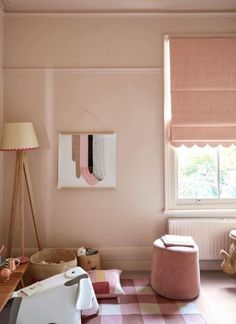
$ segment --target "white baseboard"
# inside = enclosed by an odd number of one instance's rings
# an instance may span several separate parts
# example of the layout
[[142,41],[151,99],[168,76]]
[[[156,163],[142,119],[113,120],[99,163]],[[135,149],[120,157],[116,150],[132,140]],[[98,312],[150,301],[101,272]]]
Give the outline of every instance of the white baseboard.
[[[101,258],[101,265],[103,269],[108,269],[115,268],[120,269],[126,271],[150,271],[151,269],[152,247],[132,247],[102,247],[98,248]],[[222,261],[218,260],[200,260],[200,270],[220,270],[220,265]],[[26,248],[25,251],[25,255],[30,256],[38,251],[36,248]],[[16,258],[20,253],[20,249],[13,249],[12,253]],[[68,248],[76,252],[77,248]]]
[[221,270],[221,265],[222,261],[220,260],[200,260],[200,269],[203,270]]
[[150,271],[151,265],[152,247],[110,247],[112,248],[101,247],[99,250],[101,254],[101,262],[104,269],[111,268],[116,268],[128,271],[141,271],[143,270]]

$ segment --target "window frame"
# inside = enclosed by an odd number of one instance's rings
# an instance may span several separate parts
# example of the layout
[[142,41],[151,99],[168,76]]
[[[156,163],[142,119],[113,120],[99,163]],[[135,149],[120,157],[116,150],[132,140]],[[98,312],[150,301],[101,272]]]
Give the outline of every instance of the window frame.
[[[217,215],[227,217],[236,216],[236,199],[228,198],[196,199],[178,199],[178,160],[175,148],[170,145],[169,136],[169,127],[171,119],[171,89],[170,70],[169,35],[164,35],[164,51],[163,55],[164,65],[164,72],[163,70],[164,78],[164,156],[165,162],[164,164],[165,168],[164,173],[165,195],[165,205],[164,214],[167,216],[187,216],[191,215],[191,217],[200,216],[212,216],[216,217]],[[200,35],[191,35],[191,37],[197,37]],[[213,35],[204,35],[205,38]],[[174,35],[179,37],[187,35]]]
[[168,192],[166,192],[166,198],[170,198],[166,202],[167,209],[172,209],[176,210],[185,209],[232,209],[236,208],[236,198],[219,198],[197,199],[184,199],[178,198],[178,154],[176,149],[169,145],[169,157],[169,165],[165,168],[168,172],[168,177],[169,181],[164,183],[167,186]]

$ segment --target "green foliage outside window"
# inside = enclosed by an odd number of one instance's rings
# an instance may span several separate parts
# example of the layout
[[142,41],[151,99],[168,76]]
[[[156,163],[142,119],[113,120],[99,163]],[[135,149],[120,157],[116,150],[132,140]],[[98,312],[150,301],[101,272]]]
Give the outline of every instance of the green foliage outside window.
[[178,199],[197,199],[232,198],[236,197],[236,147],[232,146],[227,148],[223,147],[212,148],[208,146],[204,147],[195,147],[190,148],[184,147],[178,148]]

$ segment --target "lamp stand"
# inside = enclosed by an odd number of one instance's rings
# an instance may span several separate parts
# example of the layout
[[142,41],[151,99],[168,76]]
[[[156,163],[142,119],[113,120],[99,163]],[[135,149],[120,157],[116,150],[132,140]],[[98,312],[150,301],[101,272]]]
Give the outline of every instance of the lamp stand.
[[11,257],[12,244],[13,242],[14,227],[16,216],[16,209],[18,200],[19,200],[20,226],[21,255],[24,255],[25,251],[25,236],[24,207],[24,194],[25,196],[24,187],[24,178],[25,180],[28,194],[34,227],[38,246],[39,250],[41,250],[41,246],[38,233],[36,220],[35,215],[35,203],[34,203],[32,187],[28,165],[26,153],[23,149],[16,152],[16,164],[15,169],[14,184],[12,202],[10,223],[8,236],[7,255],[9,257]]

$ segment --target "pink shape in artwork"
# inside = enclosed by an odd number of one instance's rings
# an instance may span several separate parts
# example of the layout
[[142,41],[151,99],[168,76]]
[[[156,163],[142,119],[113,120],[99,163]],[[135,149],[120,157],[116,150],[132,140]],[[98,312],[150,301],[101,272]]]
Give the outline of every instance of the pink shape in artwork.
[[81,142],[80,143],[80,161],[81,173],[83,177],[88,184],[93,185],[97,184],[98,182],[97,178],[92,174],[89,172],[88,165],[88,135],[81,135],[80,138]]

